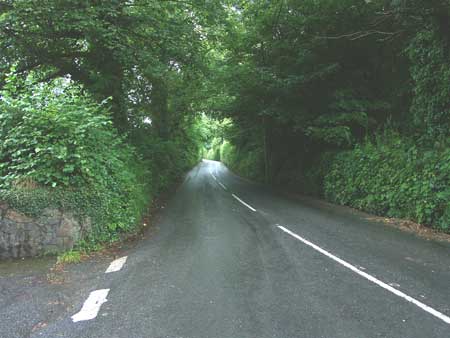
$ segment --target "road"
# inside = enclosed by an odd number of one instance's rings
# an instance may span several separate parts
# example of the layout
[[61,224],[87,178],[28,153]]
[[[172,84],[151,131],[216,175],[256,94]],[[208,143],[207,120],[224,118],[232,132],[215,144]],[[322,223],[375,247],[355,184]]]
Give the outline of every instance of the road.
[[[450,337],[450,244],[422,239],[412,234],[371,221],[347,209],[284,196],[238,177],[219,162],[203,161],[190,172],[162,213],[153,231],[143,240],[120,254],[127,259],[114,266],[114,272],[104,274],[108,266],[104,261],[98,269],[89,268],[83,290],[69,311],[28,336],[32,337],[103,338],[267,338],[271,337],[352,338],[398,337],[413,338]],[[91,297],[100,297],[89,313],[87,299],[92,291]],[[82,264],[77,273],[84,274]]]

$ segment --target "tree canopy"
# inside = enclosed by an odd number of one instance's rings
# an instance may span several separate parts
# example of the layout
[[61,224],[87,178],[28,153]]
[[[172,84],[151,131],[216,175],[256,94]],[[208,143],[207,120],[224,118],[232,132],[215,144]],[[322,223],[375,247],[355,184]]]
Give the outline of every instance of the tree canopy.
[[[3,0],[0,4],[0,66],[1,148],[0,187],[14,186],[21,177],[28,177],[45,186],[96,184],[103,180],[102,168],[110,166],[106,150],[109,143],[119,154],[111,157],[127,166],[127,161],[140,163],[151,171],[151,185],[160,186],[197,161],[201,151],[226,162],[240,173],[275,184],[294,186],[303,191],[313,190],[336,201],[366,208],[375,200],[373,210],[382,214],[407,209],[406,205],[414,204],[414,210],[407,213],[409,217],[432,223],[450,213],[448,154],[450,130],[450,4],[448,0],[174,0]],[[92,145],[100,139],[105,157],[92,168],[68,157],[53,162],[59,145],[67,151],[75,141]],[[357,159],[364,163],[381,163],[378,171],[382,181],[373,180],[373,189],[354,183],[365,167],[354,173],[348,163]],[[402,184],[409,188],[410,199],[399,203],[390,202]],[[68,133],[72,123],[96,135],[91,139]],[[347,196],[329,193],[348,186],[353,182]],[[91,180],[85,169],[96,171],[101,179]],[[395,162],[413,164],[403,171],[394,166]],[[381,174],[398,170],[397,181]],[[134,161],[122,154],[120,147],[134,154]],[[338,176],[339,168],[344,168],[348,176]],[[421,194],[434,202],[418,201]],[[74,146],[82,158],[90,156]],[[370,198],[375,194],[382,195],[379,199]],[[127,189],[117,189],[119,196]],[[56,137],[42,138],[43,133]],[[78,178],[68,178],[75,172]]]

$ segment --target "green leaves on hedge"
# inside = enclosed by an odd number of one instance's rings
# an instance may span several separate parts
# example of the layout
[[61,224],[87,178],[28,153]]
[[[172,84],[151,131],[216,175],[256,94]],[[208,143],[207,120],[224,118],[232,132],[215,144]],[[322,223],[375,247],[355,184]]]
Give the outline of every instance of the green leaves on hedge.
[[375,142],[366,142],[358,146],[353,150],[338,154],[332,163],[331,169],[325,177],[324,184],[325,193],[328,198],[338,203],[355,207],[381,215],[411,219],[423,224],[432,225],[443,230],[450,230],[450,146],[432,150],[423,149],[419,147],[411,140],[394,133],[386,133],[379,136]]

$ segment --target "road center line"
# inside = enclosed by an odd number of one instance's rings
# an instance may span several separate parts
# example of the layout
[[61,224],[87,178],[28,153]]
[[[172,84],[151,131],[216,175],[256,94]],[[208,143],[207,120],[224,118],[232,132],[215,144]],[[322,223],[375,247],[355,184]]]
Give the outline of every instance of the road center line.
[[74,323],[75,322],[90,320],[96,318],[102,304],[108,301],[106,298],[110,290],[111,289],[102,289],[91,292],[88,298],[83,305],[82,309],[76,314],[71,317]]
[[218,184],[225,190],[227,190],[226,186],[219,181],[218,180]]
[[127,256],[124,256],[111,262],[111,263],[105,272],[106,273],[116,272],[121,270],[127,259]]
[[217,181],[217,179],[215,175],[211,173],[210,173],[213,178],[213,179]]
[[234,194],[231,195],[242,204],[251,210],[255,212],[256,212],[256,209],[255,209],[251,206],[242,200],[237,196]]
[[299,240],[305,244],[349,269],[361,276],[381,287],[413,304],[432,315],[443,321],[448,324],[450,324],[450,317],[449,317],[425,304],[413,298],[376,278],[361,270],[349,263],[341,259],[298,235],[283,226],[277,225],[277,227],[286,233]]

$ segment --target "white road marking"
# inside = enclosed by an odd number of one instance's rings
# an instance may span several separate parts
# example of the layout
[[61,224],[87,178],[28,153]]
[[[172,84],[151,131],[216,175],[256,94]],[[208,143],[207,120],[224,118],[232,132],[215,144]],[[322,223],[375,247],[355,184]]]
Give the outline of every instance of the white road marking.
[[88,298],[83,305],[82,309],[76,314],[71,317],[74,323],[75,322],[90,320],[96,318],[102,304],[108,301],[106,298],[110,290],[111,289],[102,289],[91,292]]
[[448,324],[450,324],[450,317],[413,298],[389,285],[372,276],[367,273],[362,271],[356,267],[332,254],[309,241],[296,234],[283,226],[277,225],[278,228],[307,245],[319,252],[335,261],[370,281],[381,287],[413,304],[432,315],[443,321]]
[[116,272],[121,270],[127,259],[127,256],[124,256],[111,262],[111,263],[105,272],[106,273]]
[[218,182],[218,183],[223,189],[227,191],[227,187],[219,181]]
[[255,209],[251,206],[242,200],[237,196],[234,194],[232,194],[233,197],[245,206],[251,210],[255,212],[256,212],[256,209]]
[[211,172],[210,173],[211,175],[216,182],[225,190],[227,190],[226,186],[219,181],[215,175]]

